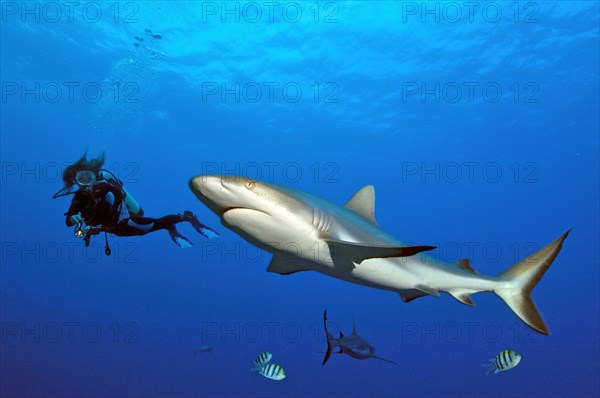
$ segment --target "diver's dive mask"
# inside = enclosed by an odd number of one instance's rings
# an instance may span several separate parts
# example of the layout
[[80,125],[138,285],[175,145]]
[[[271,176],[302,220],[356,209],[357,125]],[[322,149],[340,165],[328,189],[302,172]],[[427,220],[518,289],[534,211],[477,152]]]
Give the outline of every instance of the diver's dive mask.
[[75,181],[79,186],[81,188],[90,188],[96,181],[96,175],[93,171],[89,170],[81,170],[76,173],[75,177]]

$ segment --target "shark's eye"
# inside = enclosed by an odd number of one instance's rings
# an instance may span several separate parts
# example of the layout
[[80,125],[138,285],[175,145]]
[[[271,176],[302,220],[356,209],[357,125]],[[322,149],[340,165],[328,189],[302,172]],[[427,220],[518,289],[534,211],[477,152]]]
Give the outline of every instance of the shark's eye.
[[251,189],[250,190],[254,188],[255,186],[255,182],[253,181],[247,181],[245,185],[247,189]]

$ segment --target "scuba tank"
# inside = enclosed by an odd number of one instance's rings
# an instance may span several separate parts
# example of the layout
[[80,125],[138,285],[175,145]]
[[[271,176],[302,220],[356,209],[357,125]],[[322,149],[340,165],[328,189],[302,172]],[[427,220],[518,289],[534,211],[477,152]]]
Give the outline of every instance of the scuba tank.
[[130,214],[133,216],[142,217],[144,213],[144,212],[140,205],[127,190],[123,187],[122,186],[122,190],[125,194],[124,198],[124,202],[128,209]]
[[123,184],[114,174],[107,170],[101,169],[98,174],[107,182],[122,191],[124,195],[123,200],[131,216],[136,217],[140,217],[144,214],[143,210],[139,204],[129,192],[124,188]]

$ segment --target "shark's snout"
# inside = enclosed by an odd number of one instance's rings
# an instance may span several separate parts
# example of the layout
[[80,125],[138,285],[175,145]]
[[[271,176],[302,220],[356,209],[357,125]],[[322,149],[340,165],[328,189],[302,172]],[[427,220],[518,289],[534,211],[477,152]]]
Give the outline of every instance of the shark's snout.
[[192,191],[198,195],[214,200],[224,199],[223,198],[224,193],[231,192],[235,187],[236,183],[242,180],[238,177],[223,175],[199,175],[191,179],[189,184]]
[[216,186],[221,186],[219,176],[205,175],[201,175],[194,177],[190,180],[189,185],[192,191],[202,200],[202,197],[208,198]]
[[220,214],[222,209],[227,206],[226,193],[227,189],[223,183],[221,176],[215,175],[200,175],[192,178],[189,182],[190,188],[197,198],[214,212]]
[[245,179],[236,176],[218,175],[199,175],[191,179],[189,183],[190,188],[201,202],[203,203],[219,216],[223,216],[226,211],[233,208],[244,208],[247,197],[247,193],[244,187]]

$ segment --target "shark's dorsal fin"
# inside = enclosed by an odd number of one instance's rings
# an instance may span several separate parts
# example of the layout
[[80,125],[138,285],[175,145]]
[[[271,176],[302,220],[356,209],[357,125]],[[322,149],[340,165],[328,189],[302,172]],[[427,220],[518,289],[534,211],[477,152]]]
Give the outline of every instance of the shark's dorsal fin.
[[379,227],[375,219],[374,213],[375,201],[375,197],[374,188],[371,184],[362,188],[356,192],[353,196],[344,206],[346,208],[360,215],[365,218],[369,221],[375,226]]
[[283,275],[287,275],[303,271],[309,270],[289,261],[282,255],[274,255],[267,269],[268,272],[272,272],[277,273]]
[[468,261],[467,257],[456,262],[456,265],[465,270],[475,273],[477,273],[471,266],[469,260]]
[[340,331],[339,337],[340,339],[344,337],[344,334],[341,332]]

